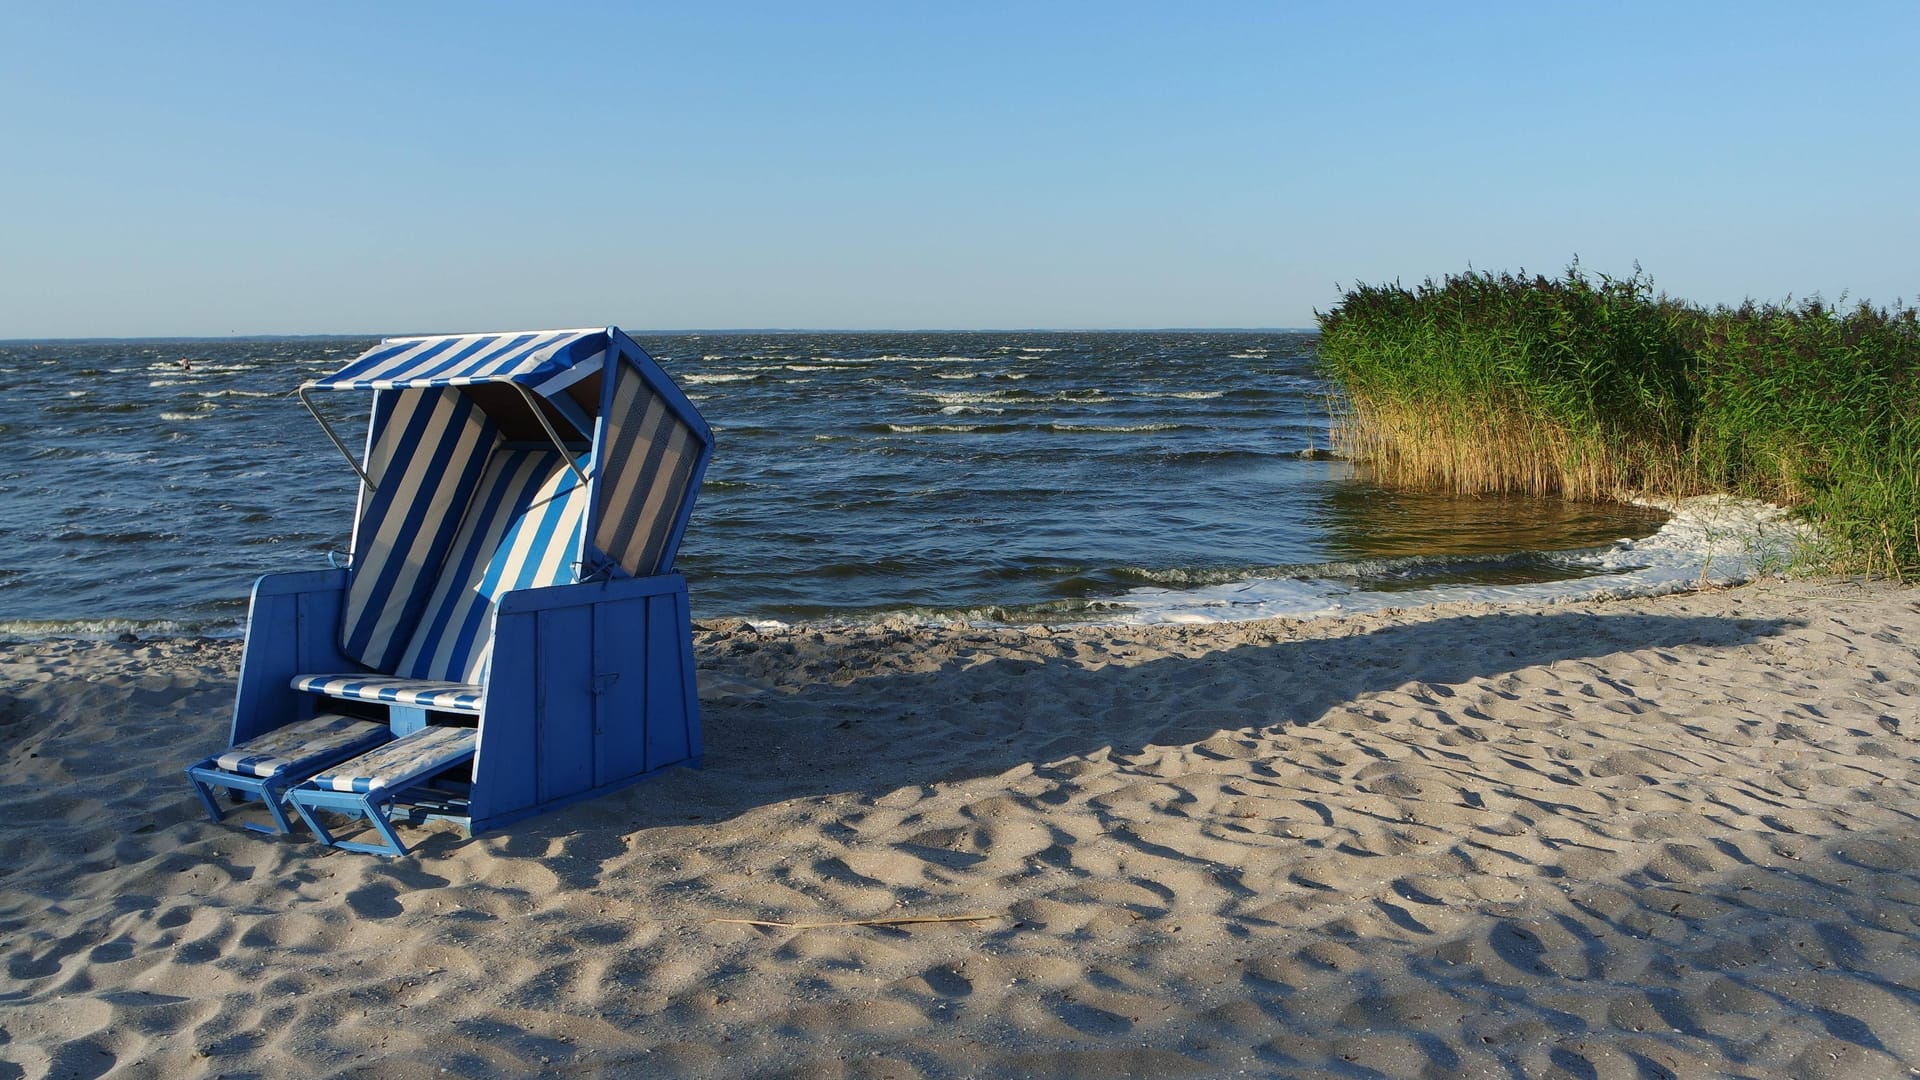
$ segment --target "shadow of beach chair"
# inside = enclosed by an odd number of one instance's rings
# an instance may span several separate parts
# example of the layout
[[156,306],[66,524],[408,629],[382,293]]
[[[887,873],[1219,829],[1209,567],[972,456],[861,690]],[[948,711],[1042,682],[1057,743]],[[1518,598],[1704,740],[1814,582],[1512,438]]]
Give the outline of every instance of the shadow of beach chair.
[[[230,750],[189,771],[211,813],[220,816],[207,788],[220,785],[267,802],[277,825],[288,826],[275,797],[289,800],[323,842],[392,854],[405,853],[392,822],[448,819],[475,832],[603,792],[676,764],[698,765],[701,748],[686,581],[670,570],[713,445],[710,427],[651,357],[619,329],[389,339],[335,373],[300,388],[304,402],[310,390],[372,390],[374,401],[363,460],[352,456],[317,409],[314,414],[363,480],[349,567],[264,577],[254,587]],[[374,729],[351,754],[304,754],[307,726],[325,716]],[[271,789],[245,773],[246,753],[261,739],[292,745]],[[384,842],[373,846],[337,840],[315,815],[323,811],[363,817]]]

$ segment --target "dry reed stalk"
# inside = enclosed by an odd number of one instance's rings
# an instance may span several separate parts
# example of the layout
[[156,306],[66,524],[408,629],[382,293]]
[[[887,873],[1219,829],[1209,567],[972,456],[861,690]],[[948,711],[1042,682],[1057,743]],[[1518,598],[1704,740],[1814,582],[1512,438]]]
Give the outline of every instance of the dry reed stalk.
[[1005,917],[1004,913],[978,914],[942,916],[906,916],[851,920],[810,922],[784,922],[780,921],[717,917],[709,919],[708,923],[740,924],[774,928],[800,930],[829,928],[885,926],[920,924],[971,922],[991,920]]

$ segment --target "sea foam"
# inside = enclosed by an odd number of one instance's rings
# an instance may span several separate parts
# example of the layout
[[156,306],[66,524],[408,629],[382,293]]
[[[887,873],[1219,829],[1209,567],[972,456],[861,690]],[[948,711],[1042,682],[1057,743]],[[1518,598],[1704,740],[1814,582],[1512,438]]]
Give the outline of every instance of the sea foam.
[[1598,552],[1568,555],[1569,565],[1588,571],[1588,576],[1565,580],[1509,585],[1441,585],[1409,590],[1373,591],[1335,577],[1252,578],[1194,588],[1137,588],[1112,601],[1119,610],[1101,621],[1126,624],[1240,621],[1275,617],[1318,617],[1450,602],[1553,603],[1659,595],[1706,586],[1737,584],[1779,567],[1817,539],[1812,529],[1778,506],[1724,495],[1712,495],[1656,505],[1674,515],[1654,535],[1638,540],[1623,539]]

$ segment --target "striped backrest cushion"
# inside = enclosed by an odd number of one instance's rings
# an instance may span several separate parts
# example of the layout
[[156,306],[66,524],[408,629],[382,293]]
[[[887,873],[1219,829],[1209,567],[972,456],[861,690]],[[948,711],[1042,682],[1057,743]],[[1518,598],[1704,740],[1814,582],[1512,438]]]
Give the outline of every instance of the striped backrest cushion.
[[[580,536],[587,509],[587,487],[572,469],[561,467],[543,484],[496,549],[478,585],[478,591],[489,600],[497,602],[506,592],[576,582],[579,576],[576,562],[580,554]],[[576,463],[584,469],[591,459],[583,454]]]
[[[557,484],[574,476],[558,453],[550,449],[500,449],[493,453],[417,626],[392,674],[407,678],[480,683],[490,648],[491,602],[480,588],[502,549],[527,513],[544,514]],[[548,536],[555,541],[541,556],[560,561],[553,573],[571,581],[574,557],[564,537]],[[572,547],[577,547],[577,524]]]
[[495,427],[467,396],[454,389],[385,390],[376,397],[367,467],[378,486],[362,493],[363,503],[355,525],[354,551],[342,622],[342,650],[377,671],[393,672],[416,629],[421,616],[497,436]]
[[690,490],[702,445],[691,429],[671,412],[638,371],[622,363],[605,421],[601,462],[597,478],[598,517],[592,542],[633,576],[649,576],[671,570],[676,526],[690,507]]

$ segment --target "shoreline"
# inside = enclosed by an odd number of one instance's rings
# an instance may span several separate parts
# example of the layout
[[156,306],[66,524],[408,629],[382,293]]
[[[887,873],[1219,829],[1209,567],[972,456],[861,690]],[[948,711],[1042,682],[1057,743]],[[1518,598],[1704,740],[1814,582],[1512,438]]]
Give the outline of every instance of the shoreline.
[[[1127,626],[1258,622],[1272,618],[1311,619],[1463,603],[1511,605],[1552,604],[1654,596],[1742,584],[1790,566],[1798,552],[1818,544],[1817,533],[1779,506],[1723,495],[1712,495],[1641,504],[1662,509],[1670,516],[1654,533],[1596,548],[1488,555],[1494,560],[1537,556],[1560,562],[1567,576],[1513,584],[1463,583],[1367,588],[1362,575],[1337,573],[1338,568],[1395,563],[1395,558],[1316,564],[1295,569],[1322,572],[1239,578],[1217,573],[1212,582],[1178,587],[1139,586],[1119,595],[1086,599],[1087,610],[1045,618],[1050,605],[932,610],[912,608],[793,620],[748,616],[701,616],[700,625],[739,624],[770,631],[836,632],[866,628],[937,630],[1012,627],[1101,630]],[[243,618],[223,629],[185,627],[169,621],[108,618],[0,622],[0,642],[47,640],[111,640],[144,630],[153,640],[171,637],[241,638],[246,630]],[[50,632],[18,634],[11,632],[32,624]],[[1036,616],[1016,621],[988,613]],[[71,634],[69,628],[99,628]]]
[[[421,1074],[559,1070],[699,1076],[1423,1074],[1908,1076],[1920,1048],[1920,590],[1876,583],[1768,580],[1757,585],[1601,602],[1457,603],[1315,619],[1127,626],[755,628],[708,621],[697,632],[707,762],[470,841],[443,827],[423,831],[419,857],[392,862],[206,822],[178,769],[223,742],[239,639],[46,640],[0,643],[0,867],[0,1058],[28,1075]],[[799,923],[984,914],[986,921],[792,929],[714,921]]]

